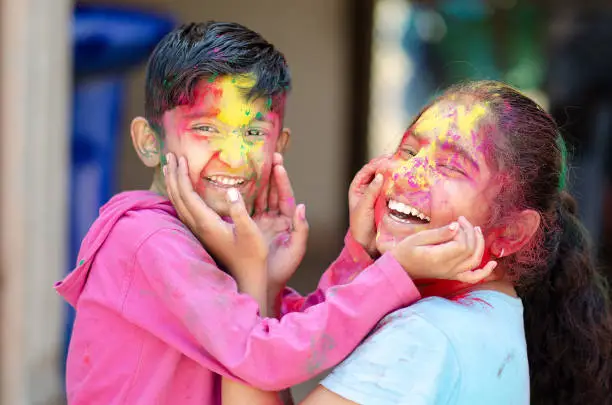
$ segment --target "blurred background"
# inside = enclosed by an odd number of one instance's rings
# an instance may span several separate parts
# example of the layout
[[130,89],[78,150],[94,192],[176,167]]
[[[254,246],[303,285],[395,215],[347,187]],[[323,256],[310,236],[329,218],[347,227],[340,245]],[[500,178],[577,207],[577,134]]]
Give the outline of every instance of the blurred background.
[[[69,0],[0,0],[0,154],[2,193],[0,197],[0,405],[63,404],[63,366],[73,315],[52,290],[53,283],[72,269],[79,244],[101,205],[118,191],[149,187],[151,175],[132,150],[128,125],[133,116],[144,114],[144,62],[157,41],[178,23],[213,19],[239,22],[259,32],[286,54],[294,79],[285,122],[294,131],[286,162],[298,199],[306,204],[311,228],[308,255],[291,285],[304,293],[313,290],[322,271],[339,252],[348,222],[346,194],[351,177],[369,158],[394,150],[411,118],[428,100],[449,84],[468,79],[496,79],[511,83],[538,100],[559,121],[572,153],[570,187],[581,204],[581,214],[594,239],[594,253],[608,273],[612,216],[610,212],[610,141],[612,129],[612,12],[609,1],[450,0],[446,1],[370,0],[261,0],[91,0],[74,3]],[[298,401],[317,383],[313,381],[293,389]]]

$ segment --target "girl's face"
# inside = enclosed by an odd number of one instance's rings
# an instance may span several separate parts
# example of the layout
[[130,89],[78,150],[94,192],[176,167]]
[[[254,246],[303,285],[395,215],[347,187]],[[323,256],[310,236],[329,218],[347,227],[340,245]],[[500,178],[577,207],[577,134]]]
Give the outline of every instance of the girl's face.
[[463,215],[474,225],[485,226],[489,217],[492,201],[499,188],[491,184],[492,172],[484,157],[490,144],[487,122],[488,109],[483,103],[464,99],[451,98],[437,102],[424,112],[417,121],[406,132],[397,150],[383,170],[384,182],[381,195],[376,204],[377,242],[399,241],[408,236],[422,230],[444,226]]

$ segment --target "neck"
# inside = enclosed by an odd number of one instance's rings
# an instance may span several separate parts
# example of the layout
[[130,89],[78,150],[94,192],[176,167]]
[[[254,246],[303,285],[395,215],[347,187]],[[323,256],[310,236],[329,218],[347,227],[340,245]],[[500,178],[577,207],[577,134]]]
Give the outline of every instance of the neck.
[[472,291],[483,290],[494,290],[506,294],[510,296],[517,297],[514,287],[511,282],[505,279],[490,279],[488,278],[476,284],[469,284],[456,281],[448,280],[430,279],[416,280],[415,283],[423,298],[434,296],[449,298],[468,293]]
[[154,170],[154,175],[152,183],[149,190],[163,196],[167,196],[166,188],[165,184],[165,180],[160,167],[156,167]]

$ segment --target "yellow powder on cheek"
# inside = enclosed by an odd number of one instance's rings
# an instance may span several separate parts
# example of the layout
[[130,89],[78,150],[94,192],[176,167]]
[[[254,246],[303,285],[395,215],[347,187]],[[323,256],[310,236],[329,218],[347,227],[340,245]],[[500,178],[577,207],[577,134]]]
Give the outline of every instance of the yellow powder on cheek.
[[216,118],[224,123],[233,127],[242,127],[248,125],[251,121],[255,112],[255,107],[253,103],[245,99],[245,96],[256,83],[256,78],[254,74],[250,73],[249,74],[225,76],[219,79],[218,85],[221,91],[221,100],[220,110]]

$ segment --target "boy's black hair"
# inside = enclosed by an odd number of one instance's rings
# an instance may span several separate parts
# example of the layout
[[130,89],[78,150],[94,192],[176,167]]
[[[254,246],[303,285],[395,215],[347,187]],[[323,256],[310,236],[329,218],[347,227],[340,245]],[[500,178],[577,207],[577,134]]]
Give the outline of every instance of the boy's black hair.
[[203,78],[212,79],[217,76],[232,74],[255,73],[256,83],[249,96],[262,97],[270,97],[271,108],[283,110],[284,94],[290,89],[291,79],[284,55],[257,33],[239,24],[209,21],[204,23],[191,23],[180,27],[167,34],[158,44],[150,57],[147,68],[145,96],[145,115],[150,124],[157,130],[161,130],[161,116],[167,111],[178,106],[193,103],[195,85]]

